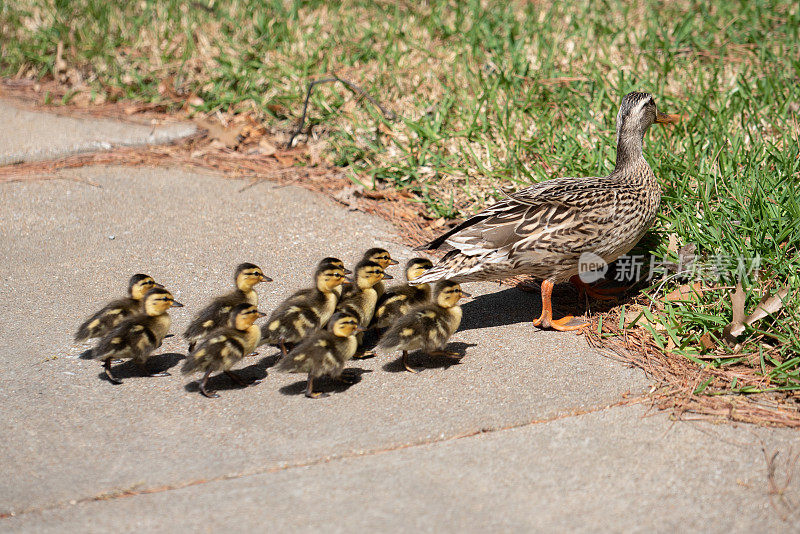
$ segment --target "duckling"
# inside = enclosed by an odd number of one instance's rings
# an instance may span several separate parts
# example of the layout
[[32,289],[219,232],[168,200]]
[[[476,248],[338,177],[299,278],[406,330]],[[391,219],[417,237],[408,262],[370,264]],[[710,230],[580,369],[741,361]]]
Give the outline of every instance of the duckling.
[[[378,294],[374,287],[384,279],[393,279],[390,275],[386,274],[378,263],[363,259],[355,268],[355,283],[344,292],[337,306],[336,310],[350,313],[357,317],[360,325],[368,325],[372,319],[378,299]],[[373,354],[359,352],[355,358],[361,358],[374,355]],[[358,334],[357,339],[360,347],[363,343],[363,334]]]
[[[388,251],[382,248],[371,248],[365,252],[362,261],[372,261],[379,264],[384,270],[393,265],[400,263],[396,260],[392,259]],[[374,287],[379,297],[383,295],[385,291],[385,286],[382,281],[375,285]]]
[[457,304],[459,299],[470,296],[462,291],[459,284],[451,281],[441,281],[435,285],[433,302],[415,307],[388,329],[379,342],[378,347],[391,351],[402,350],[402,362],[407,371],[414,373],[419,372],[408,364],[408,352],[420,349],[427,354],[458,358],[459,354],[443,350],[446,343],[459,326],[462,318],[462,310]]
[[[391,326],[395,321],[407,313],[414,306],[428,302],[431,295],[431,289],[429,284],[422,284],[414,286],[406,283],[390,287],[379,301],[373,317],[372,328],[383,328]],[[414,280],[433,267],[433,263],[425,258],[413,258],[405,266],[406,277],[409,282]]]
[[222,371],[239,385],[247,385],[241,378],[230,370],[233,365],[252,353],[262,337],[260,327],[254,325],[255,320],[266,315],[250,303],[242,303],[235,306],[230,312],[227,326],[216,329],[201,341],[196,349],[190,353],[182,369],[182,373],[205,372],[199,384],[199,389],[202,395],[209,398],[215,398],[220,396],[215,392],[206,390],[206,384],[211,373],[215,371]]
[[152,352],[160,346],[171,325],[171,318],[167,312],[170,307],[183,307],[183,304],[176,301],[170,292],[162,288],[153,288],[143,297],[142,312],[124,320],[104,336],[93,350],[92,358],[104,361],[105,374],[112,383],[121,385],[122,381],[114,376],[111,371],[111,362],[115,359],[132,359],[149,376],[169,376],[168,372],[151,373],[146,370],[146,363]]
[[[321,260],[318,265],[318,268],[329,266],[335,267],[339,268],[343,270],[345,275],[353,274],[349,269],[345,268],[344,263],[341,259],[334,257],[326,257]],[[337,295],[337,299],[341,297],[343,287],[340,285],[333,289],[334,293]]]
[[342,376],[345,363],[355,355],[358,344],[355,334],[362,329],[358,325],[358,321],[355,315],[345,312],[338,312],[330,319],[326,330],[319,330],[299,344],[280,360],[276,368],[281,371],[308,374],[305,396],[311,398],[327,397],[329,394],[313,391],[313,379],[326,375],[348,382],[350,381]]
[[193,319],[183,334],[184,338],[189,342],[189,353],[193,351],[197,342],[204,338],[212,331],[226,324],[230,311],[234,306],[246,302],[255,306],[258,306],[258,296],[253,287],[261,282],[272,282],[271,278],[267,277],[259,267],[251,263],[243,263],[236,267],[234,278],[236,289],[232,292],[215,299]]
[[145,274],[135,274],[130,278],[128,286],[128,297],[114,300],[109,303],[100,310],[94,314],[81,325],[74,337],[76,342],[81,342],[93,338],[102,337],[126,318],[140,312],[143,297],[151,288],[164,286],[157,284],[153,278]]
[[302,340],[307,333],[326,324],[335,311],[338,298],[334,290],[344,283],[349,283],[345,277],[344,270],[338,267],[319,265],[315,273],[315,287],[298,291],[282,302],[272,313],[266,323],[262,328],[262,344],[275,344],[279,345],[283,354],[287,353],[286,344],[292,345]]

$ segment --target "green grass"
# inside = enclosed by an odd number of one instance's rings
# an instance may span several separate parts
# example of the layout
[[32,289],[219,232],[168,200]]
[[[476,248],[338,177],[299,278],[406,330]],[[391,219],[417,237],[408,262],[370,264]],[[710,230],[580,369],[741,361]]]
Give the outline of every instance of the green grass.
[[[718,255],[762,257],[760,279],[744,278],[749,313],[764,293],[786,283],[797,289],[800,258],[800,156],[798,149],[800,94],[800,10],[796,2],[625,2],[618,0],[572,2],[401,2],[345,1],[339,8],[322,1],[291,2],[252,0],[225,2],[146,1],[114,4],[93,0],[24,0],[0,5],[0,75],[42,77],[54,74],[56,44],[63,41],[67,66],[80,72],[96,98],[169,102],[159,85],[166,81],[173,92],[203,98],[199,112],[255,113],[280,131],[289,131],[299,115],[307,81],[332,72],[356,82],[401,117],[392,124],[340,86],[320,86],[312,97],[309,121],[330,162],[349,168],[353,178],[368,184],[379,181],[412,191],[432,216],[468,216],[504,193],[553,176],[606,174],[614,163],[614,118],[622,95],[633,89],[652,91],[661,109],[684,114],[683,124],[671,129],[652,128],[644,150],[664,189],[663,210],[654,232],[662,239],[655,253],[668,255],[666,235],[675,234],[680,244],[695,243],[704,262]],[[797,294],[776,317],[760,321],[741,338],[746,356],[721,354],[702,365],[727,366],[748,361],[760,368],[777,388],[800,389]],[[715,335],[731,319],[730,275],[691,303],[666,303],[659,313],[679,352],[693,358],[704,351],[697,342],[704,333]],[[681,281],[677,281],[649,290],[655,301]]]

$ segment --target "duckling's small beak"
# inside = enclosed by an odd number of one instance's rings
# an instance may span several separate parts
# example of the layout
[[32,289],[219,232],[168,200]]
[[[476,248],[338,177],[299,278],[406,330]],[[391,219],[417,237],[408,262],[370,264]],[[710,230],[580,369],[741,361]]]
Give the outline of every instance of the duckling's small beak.
[[344,278],[342,282],[343,285],[351,284],[354,282],[350,279],[346,278]]
[[395,265],[399,264],[399,261],[395,260],[390,258],[389,263],[389,265]]
[[394,279],[394,277],[384,272],[383,275],[383,279]]
[[462,291],[461,294],[461,298],[471,298],[472,296],[472,295],[466,292]]
[[184,307],[184,304],[181,303],[177,301],[173,301],[171,307]]
[[359,325],[356,329],[356,332],[366,332],[367,330],[367,328],[360,326]]
[[157,288],[162,288],[162,290],[165,286],[162,284],[156,282],[155,284],[154,282],[154,287]]
[[352,271],[346,268],[343,268],[343,271],[345,275],[349,275],[352,274]]
[[258,314],[258,318],[262,318],[267,316],[267,314],[263,312],[260,312],[259,310]]
[[682,117],[680,114],[667,114],[656,111],[656,118],[655,122],[659,124],[675,124],[679,123]]
[[261,281],[266,282],[271,282],[274,280],[262,274],[260,276]]

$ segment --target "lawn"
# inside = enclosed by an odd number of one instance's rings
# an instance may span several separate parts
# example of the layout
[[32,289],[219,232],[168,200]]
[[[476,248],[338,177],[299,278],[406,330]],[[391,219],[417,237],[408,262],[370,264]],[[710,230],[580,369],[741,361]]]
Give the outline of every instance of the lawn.
[[[96,102],[132,100],[164,104],[176,112],[253,115],[287,138],[299,118],[308,81],[334,73],[353,82],[397,116],[391,121],[374,105],[338,84],[319,85],[311,95],[307,134],[300,137],[331,163],[345,168],[353,180],[370,187],[379,182],[409,191],[431,217],[464,217],[507,193],[554,176],[606,175],[613,168],[615,152],[614,120],[621,96],[634,89],[653,93],[661,110],[684,115],[680,125],[669,128],[652,127],[644,151],[664,190],[662,209],[647,252],[661,259],[675,259],[694,245],[697,266],[715,266],[704,275],[675,273],[654,279],[644,293],[650,300],[627,310],[643,317],[619,324],[647,329],[654,345],[703,369],[752,369],[752,373],[711,374],[694,389],[700,395],[800,390],[800,344],[798,302],[800,251],[800,6],[795,2],[625,2],[618,0],[571,2],[400,2],[160,1],[130,2],[20,0],[0,5],[0,76],[56,79],[80,89],[65,94],[64,103],[81,93]],[[746,315],[752,312],[760,300],[788,285],[783,306],[745,328],[736,345],[723,341],[723,329],[734,318],[734,288],[741,281]]]

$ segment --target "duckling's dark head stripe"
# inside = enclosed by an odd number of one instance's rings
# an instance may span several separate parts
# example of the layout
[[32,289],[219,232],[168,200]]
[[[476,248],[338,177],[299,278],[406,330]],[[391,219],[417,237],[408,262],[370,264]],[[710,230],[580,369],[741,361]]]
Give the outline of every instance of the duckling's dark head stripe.
[[247,303],[242,303],[232,308],[229,314],[230,317],[235,317],[244,312],[250,311],[252,313],[257,313],[256,307],[251,304]]
[[340,310],[331,317],[328,324],[329,329],[332,330],[335,325],[340,321],[348,318],[353,320],[357,323],[359,319],[357,314],[347,311],[342,311]]
[[344,265],[343,261],[341,259],[333,257],[327,257],[320,260],[318,266],[335,266],[340,267]]
[[129,287],[132,287],[138,283],[146,279],[151,278],[150,276],[145,274],[140,273],[132,276],[129,281]]
[[389,254],[387,250],[381,248],[375,247],[377,248],[371,248],[365,252],[363,258],[367,259],[373,256],[385,254]]
[[162,295],[169,296],[171,299],[172,297],[171,293],[167,290],[162,288],[155,288],[151,289],[146,293],[145,298],[146,299],[152,296],[158,295]]
[[458,282],[448,281],[450,280],[445,280],[437,283],[435,287],[435,294],[438,295],[454,287],[459,286]]
[[373,261],[367,260],[363,260],[357,264],[355,268],[357,273],[365,269],[371,270],[373,269],[377,269],[381,271],[383,270],[381,266],[377,263]]
[[406,267],[406,271],[413,267],[429,268],[433,268],[433,263],[429,260],[425,258],[413,258],[407,262]]
[[247,270],[253,270],[251,269],[259,270],[260,272],[260,268],[256,265],[251,263],[243,263],[239,265],[238,265],[235,271],[235,276],[238,277],[238,275]]

